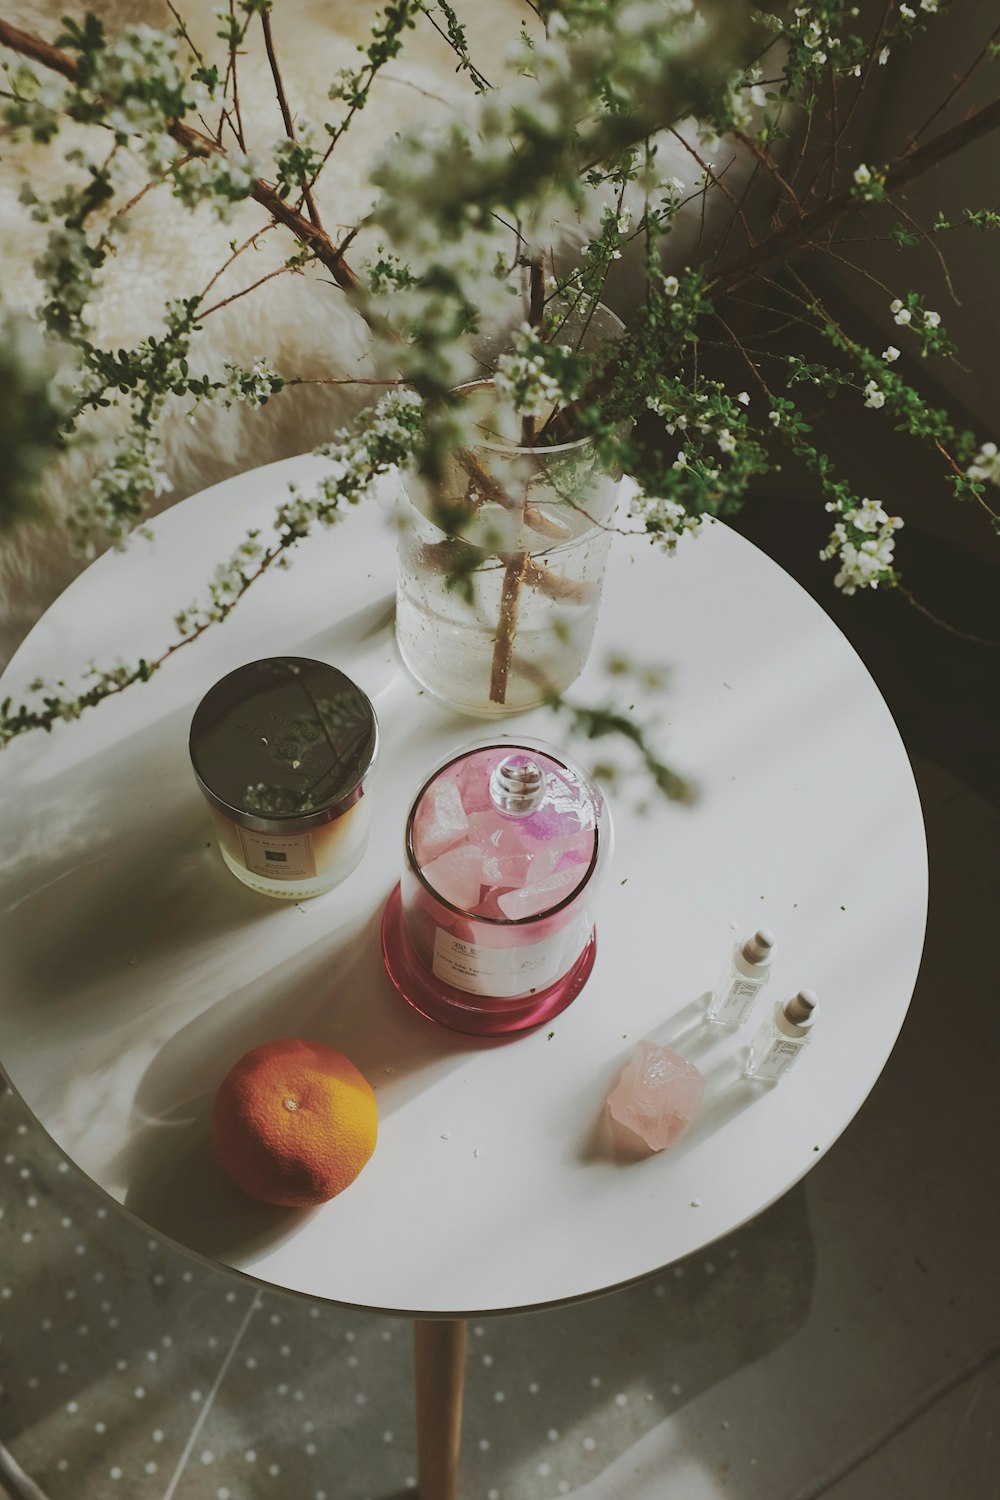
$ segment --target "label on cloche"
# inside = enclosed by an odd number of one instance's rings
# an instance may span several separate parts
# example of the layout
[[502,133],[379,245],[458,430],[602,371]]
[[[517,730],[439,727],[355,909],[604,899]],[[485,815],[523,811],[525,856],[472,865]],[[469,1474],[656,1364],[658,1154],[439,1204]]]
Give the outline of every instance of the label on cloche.
[[545,989],[562,977],[583,951],[592,931],[592,922],[583,914],[550,938],[519,946],[497,948],[474,943],[455,937],[440,927],[436,929],[432,965],[434,975],[446,983],[467,993],[485,997],[510,998]]
[[312,835],[308,832],[294,835],[271,835],[249,830],[236,825],[248,872],[276,882],[308,880],[316,876],[316,866]]

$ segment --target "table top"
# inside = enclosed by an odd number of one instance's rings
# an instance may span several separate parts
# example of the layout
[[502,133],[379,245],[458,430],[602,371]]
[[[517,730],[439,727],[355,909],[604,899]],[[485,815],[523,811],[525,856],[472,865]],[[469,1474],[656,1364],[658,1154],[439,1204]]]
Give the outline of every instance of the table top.
[[[546,709],[494,725],[455,714],[420,693],[400,665],[392,635],[395,547],[386,505],[371,503],[306,543],[290,569],[263,577],[226,622],[173,656],[157,675],[48,735],[28,734],[1,753],[5,835],[0,878],[0,1064],[28,1106],[66,1156],[136,1219],[190,1252],[269,1284],[346,1304],[427,1316],[512,1310],[576,1299],[646,1276],[732,1230],[780,1196],[822,1157],[864,1102],[888,1057],[912,995],[924,937],[927,883],[924,829],[910,766],[889,711],[859,658],[820,607],[769,558],[722,524],[709,525],[668,560],[641,538],[615,538],[592,661],[571,696],[590,704],[622,691],[656,730],[664,756],[701,786],[694,807],[671,805],[628,777],[610,789],[616,829],[614,864],[598,905],[598,962],[579,999],[546,1027],[505,1040],[472,1039],[427,1023],[399,998],[382,969],[378,923],[399,871],[404,813],[427,770],[456,745],[521,732],[565,744],[565,726]],[[194,707],[212,682],[244,661],[287,652],[338,664],[373,699],[382,734],[369,852],[345,885],[307,903],[274,901],[242,886],[221,864],[188,759],[187,734]],[[35,676],[74,678],[88,665],[155,655],[175,639],[173,620],[252,525],[267,533],[290,480],[305,489],[325,470],[323,460],[302,456],[227,481],[165,512],[146,539],[96,561],[43,616],[5,673],[3,690],[17,697]],[[291,1034],[324,1041],[351,1056],[377,1090],[381,1126],[376,1154],[350,1189],[311,1213],[268,1208],[231,1188],[212,1157],[209,1120],[217,1083],[250,1046]],[[639,1038],[669,1043],[697,1062],[707,1079],[705,1103],[673,1149],[650,1155],[611,1122],[603,1102]],[[820,993],[821,1012],[810,1047],[775,1089],[741,1078],[747,1037],[771,1002],[807,985]],[[778,935],[772,978],[752,1022],[735,1033],[704,1023],[704,999],[735,939],[763,924]],[[669,672],[663,689],[607,673],[607,660],[618,654]],[[604,743],[565,746],[591,764],[611,753]]]

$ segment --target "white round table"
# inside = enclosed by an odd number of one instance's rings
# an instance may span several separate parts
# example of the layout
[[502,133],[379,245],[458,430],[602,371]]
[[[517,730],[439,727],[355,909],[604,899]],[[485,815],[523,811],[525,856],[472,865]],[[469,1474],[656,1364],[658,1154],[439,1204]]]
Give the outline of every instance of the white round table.
[[[819,606],[766,556],[719,523],[666,559],[641,538],[615,539],[592,662],[570,696],[591,705],[627,688],[641,717],[659,716],[662,754],[701,787],[694,807],[672,806],[635,781],[610,791],[617,833],[613,867],[598,910],[598,962],[580,998],[545,1028],[497,1042],[435,1028],[400,1000],[382,969],[378,922],[398,875],[405,810],[428,769],[453,747],[500,731],[563,740],[564,723],[545,710],[493,725],[454,714],[420,693],[399,664],[392,633],[395,545],[385,506],[370,504],[304,544],[291,569],[264,576],[225,623],[178,653],[154,676],[71,723],[20,738],[0,754],[4,807],[0,1000],[0,1064],[31,1111],[70,1160],[131,1214],[184,1249],[280,1289],[425,1320],[524,1309],[585,1297],[648,1275],[733,1229],[786,1192],[836,1140],[878,1079],[906,1013],[920,960],[926,913],[926,854],[921,813],[909,763],[888,710],[861,661]],[[312,656],[341,666],[373,699],[382,734],[369,853],[344,886],[306,904],[277,902],[243,887],[221,864],[187,754],[193,708],[212,683],[242,662],[282,653]],[[251,526],[267,533],[289,481],[306,490],[325,465],[305,456],[229,480],[165,512],[146,539],[92,564],[39,621],[3,678],[16,701],[36,676],[74,681],[88,664],[155,656],[175,639],[174,619]],[[381,1129],[374,1159],[343,1195],[309,1214],[266,1208],[229,1187],[212,1158],[208,1125],[215,1087],[239,1056],[260,1042],[297,1034],[346,1051],[377,1089]],[[663,1154],[631,1150],[603,1103],[637,1039],[665,1041],[694,1059],[708,1078],[704,1105],[686,1136]],[[810,1048],[774,1090],[741,1078],[747,1035],[772,1002],[808,985],[820,994],[821,1012]],[[704,998],[734,940],[762,924],[778,935],[772,980],[750,1025],[735,1033],[704,1024]],[[665,690],[605,673],[611,655],[670,668]],[[572,751],[605,760],[605,741]]]

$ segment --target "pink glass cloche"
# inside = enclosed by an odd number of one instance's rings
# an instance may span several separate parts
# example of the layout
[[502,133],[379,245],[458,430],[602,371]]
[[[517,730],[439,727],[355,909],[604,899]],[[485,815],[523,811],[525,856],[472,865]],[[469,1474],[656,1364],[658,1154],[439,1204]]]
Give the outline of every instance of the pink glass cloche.
[[384,961],[394,985],[408,1002],[429,1018],[461,1031],[492,1036],[539,1025],[565,1008],[581,992],[597,954],[592,899],[611,850],[612,832],[608,805],[583,770],[561,751],[535,740],[476,743],[452,756],[432,773],[415,797],[406,825],[402,879],[388,901],[382,925]]

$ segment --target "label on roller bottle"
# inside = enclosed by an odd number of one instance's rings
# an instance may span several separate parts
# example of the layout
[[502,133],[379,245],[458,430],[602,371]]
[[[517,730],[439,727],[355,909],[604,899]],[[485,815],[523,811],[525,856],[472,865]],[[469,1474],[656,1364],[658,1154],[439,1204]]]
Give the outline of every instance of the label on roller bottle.
[[730,979],[721,992],[710,1013],[714,1020],[730,1024],[741,1024],[746,1021],[754,1005],[757,996],[765,983],[766,977],[752,979],[737,976]]
[[789,1068],[803,1049],[801,1044],[794,1041],[775,1038],[761,1050],[759,1057],[754,1057],[752,1076],[756,1079],[766,1082],[776,1082]]

